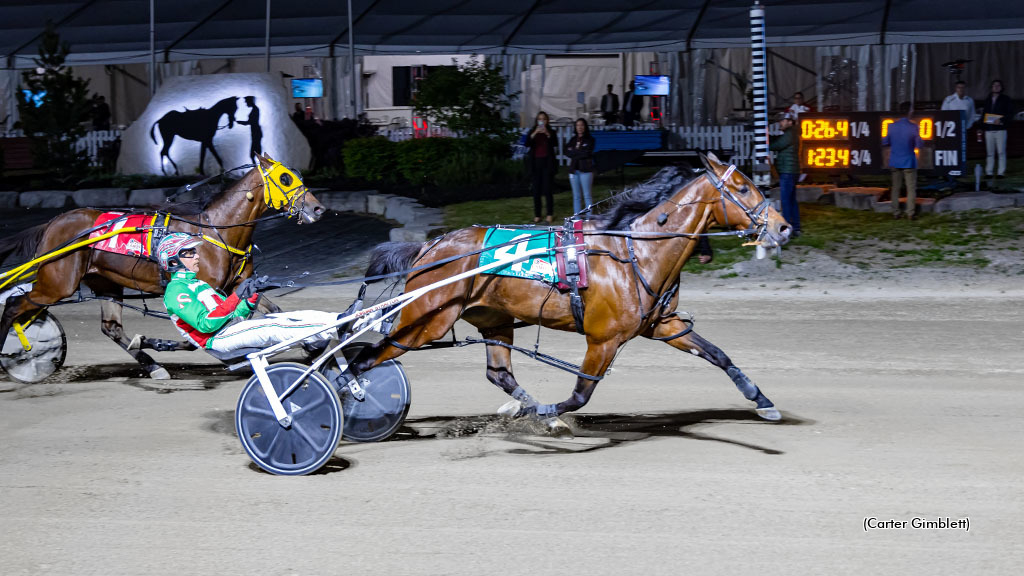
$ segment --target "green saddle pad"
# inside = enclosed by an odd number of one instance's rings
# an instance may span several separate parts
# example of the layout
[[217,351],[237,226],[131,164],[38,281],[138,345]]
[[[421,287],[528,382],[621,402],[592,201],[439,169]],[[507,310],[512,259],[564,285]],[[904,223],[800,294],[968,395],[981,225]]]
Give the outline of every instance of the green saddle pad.
[[553,233],[535,230],[492,228],[487,231],[484,242],[486,248],[520,239],[524,241],[481,252],[479,265],[483,266],[499,260],[513,258],[530,250],[549,247],[550,251],[546,256],[536,257],[486,271],[485,274],[508,276],[532,279],[553,283],[557,282],[557,272],[554,249],[555,243]]

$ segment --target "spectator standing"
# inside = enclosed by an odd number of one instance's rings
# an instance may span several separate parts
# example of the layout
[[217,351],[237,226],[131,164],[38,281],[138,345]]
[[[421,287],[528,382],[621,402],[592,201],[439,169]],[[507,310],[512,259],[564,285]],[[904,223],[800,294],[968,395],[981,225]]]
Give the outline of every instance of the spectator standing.
[[584,118],[579,118],[575,123],[575,133],[566,146],[565,153],[570,158],[569,177],[573,195],[574,214],[578,215],[585,210],[586,212],[582,214],[583,219],[589,219],[589,211],[592,204],[592,189],[594,174],[594,154],[595,140],[590,133],[588,124]]
[[941,110],[962,110],[965,114],[966,126],[969,127],[975,123],[976,119],[976,109],[974,101],[971,97],[966,95],[966,83],[958,80],[955,84],[955,92],[944,99],[941,106]]
[[[994,174],[997,179],[1005,178],[1006,160],[1007,129],[1014,113],[1011,99],[1002,93],[1003,87],[1002,82],[996,78],[991,84],[990,93],[983,103],[981,120],[985,138],[987,156],[986,165],[986,175],[990,177]],[[998,156],[998,170],[994,173],[995,161]]]
[[920,148],[922,144],[919,131],[919,126],[910,119],[913,113],[912,105],[904,117],[889,125],[886,133],[882,139],[882,146],[890,146],[889,166],[892,174],[891,203],[894,218],[900,218],[900,191],[905,180],[907,190],[907,201],[905,215],[908,220],[913,220],[916,207],[917,160],[915,149]]
[[804,97],[802,92],[795,92],[792,97],[793,103],[784,111],[789,114],[790,114],[793,122],[796,123],[799,119],[799,115],[810,110],[804,103]]
[[616,123],[618,119],[619,107],[619,99],[617,95],[613,93],[613,84],[607,84],[607,94],[602,96],[600,108],[603,118],[607,124]]
[[104,96],[98,95],[93,102],[92,113],[92,120],[93,130],[110,130],[111,111],[107,103]]
[[792,238],[798,237],[801,232],[799,209],[795,192],[797,178],[800,172],[799,161],[799,138],[795,125],[795,118],[787,111],[780,121],[780,127],[784,132],[780,135],[771,138],[769,149],[776,152],[775,161],[775,167],[779,174],[780,194],[783,216],[793,229]]
[[550,129],[550,123],[548,115],[541,110],[535,118],[535,122],[526,139],[527,153],[525,158],[532,177],[534,206],[534,223],[540,222],[541,214],[541,196],[546,200],[546,221],[550,223],[553,219],[553,195],[552,188],[554,175],[557,169],[557,160],[555,154],[555,132]]
[[305,113],[301,103],[296,102],[294,105],[294,111],[291,115],[291,118],[295,124],[301,127],[305,122]]
[[635,94],[635,82],[631,81],[629,85],[630,90],[626,92],[624,97],[623,112],[623,123],[627,126],[633,126],[641,114],[644,104],[644,96]]

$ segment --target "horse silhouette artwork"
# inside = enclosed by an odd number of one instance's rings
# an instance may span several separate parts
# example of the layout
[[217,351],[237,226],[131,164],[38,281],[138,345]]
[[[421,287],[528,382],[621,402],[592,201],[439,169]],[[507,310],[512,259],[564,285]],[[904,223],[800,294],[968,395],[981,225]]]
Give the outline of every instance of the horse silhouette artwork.
[[179,174],[178,166],[169,155],[169,150],[176,136],[189,140],[199,142],[201,146],[200,150],[199,171],[205,173],[204,167],[206,151],[210,151],[223,171],[224,165],[213,144],[213,139],[219,128],[220,117],[228,115],[228,129],[233,128],[238,107],[237,102],[238,97],[232,96],[221,100],[209,109],[203,108],[181,111],[174,110],[167,113],[153,124],[149,133],[154,144],[158,144],[154,132],[158,125],[163,142],[160,154],[161,171],[166,175],[165,156],[174,168],[174,174]]

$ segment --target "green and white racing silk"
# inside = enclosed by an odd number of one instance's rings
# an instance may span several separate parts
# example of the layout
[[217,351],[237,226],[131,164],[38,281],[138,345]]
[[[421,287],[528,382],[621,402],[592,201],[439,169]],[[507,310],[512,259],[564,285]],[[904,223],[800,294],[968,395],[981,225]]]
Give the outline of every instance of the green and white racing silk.
[[539,231],[519,229],[489,228],[484,240],[484,248],[500,245],[517,240],[521,241],[509,245],[487,250],[480,255],[479,267],[504,259],[514,258],[532,250],[543,248],[550,249],[547,254],[489,270],[485,274],[508,276],[538,280],[550,283],[557,282],[557,269],[555,261],[555,233]]

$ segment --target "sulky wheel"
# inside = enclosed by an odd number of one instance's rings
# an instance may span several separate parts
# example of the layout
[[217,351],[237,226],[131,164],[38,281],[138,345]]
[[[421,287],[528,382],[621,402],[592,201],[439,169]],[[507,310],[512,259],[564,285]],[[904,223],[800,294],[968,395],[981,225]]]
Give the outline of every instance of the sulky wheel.
[[15,326],[10,329],[0,355],[0,365],[12,379],[25,383],[33,383],[42,381],[60,368],[66,359],[67,341],[63,328],[56,318],[43,309],[24,317],[28,321],[23,324],[19,322],[25,342],[19,336]]
[[[264,470],[279,475],[304,475],[315,471],[326,463],[338,446],[343,426],[341,405],[334,387],[318,373],[313,372],[292,392],[281,400],[285,410],[292,418],[290,426],[284,427],[278,422],[256,376],[252,376],[243,388],[236,410],[236,430],[245,450],[253,461]],[[279,396],[293,384],[307,368],[301,364],[285,362],[269,366],[266,371],[272,385]]]
[[[343,439],[354,442],[372,442],[384,440],[392,436],[404,422],[410,408],[411,396],[409,384],[400,361],[389,360],[361,374],[353,386],[350,374],[345,379],[350,383],[341,386],[339,393],[344,412]],[[331,358],[319,369],[330,381],[334,382],[340,370],[337,360]],[[354,359],[366,343],[357,343],[342,349],[347,362]]]

